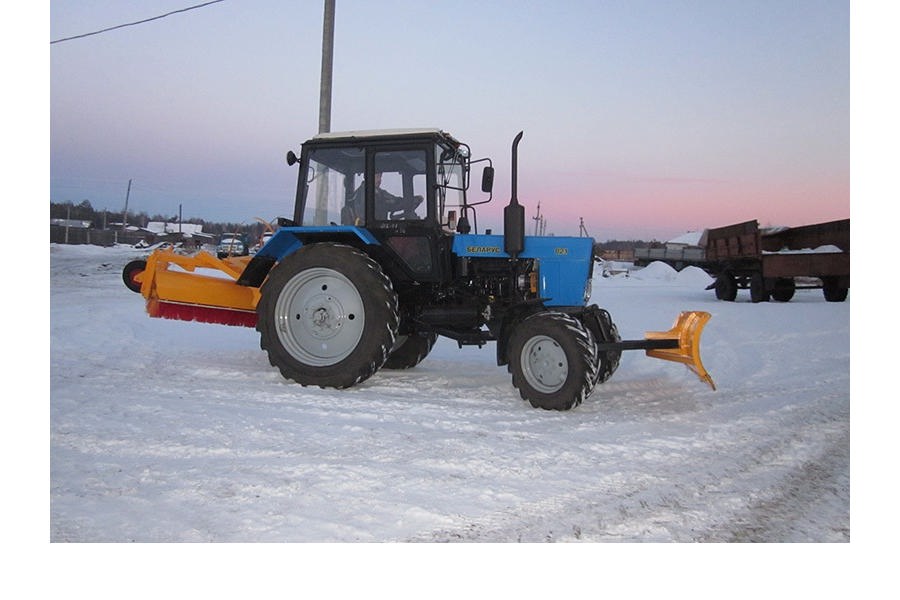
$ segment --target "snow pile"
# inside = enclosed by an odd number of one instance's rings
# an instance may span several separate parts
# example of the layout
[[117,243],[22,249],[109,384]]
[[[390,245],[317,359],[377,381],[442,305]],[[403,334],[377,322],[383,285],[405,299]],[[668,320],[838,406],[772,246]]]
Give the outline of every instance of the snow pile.
[[706,230],[702,230],[700,231],[687,232],[677,237],[667,241],[668,244],[681,244],[689,246],[698,246]]
[[835,253],[842,253],[843,251],[841,248],[834,245],[825,245],[815,248],[793,249],[786,248],[786,247],[776,252],[772,252],[764,251],[763,254],[812,254]]
[[705,289],[714,279],[701,268],[694,266],[687,266],[677,273],[676,279],[679,284],[693,287],[697,289]]
[[642,269],[631,271],[630,276],[637,279],[647,281],[653,280],[656,281],[675,281],[679,273],[674,268],[667,264],[659,261],[654,261]]

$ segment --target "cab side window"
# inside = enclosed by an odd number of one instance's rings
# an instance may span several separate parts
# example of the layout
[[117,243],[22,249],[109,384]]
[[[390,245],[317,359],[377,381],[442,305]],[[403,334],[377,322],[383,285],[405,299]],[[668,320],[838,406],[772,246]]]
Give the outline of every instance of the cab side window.
[[377,151],[375,158],[374,218],[381,221],[406,220],[422,220],[427,217],[426,188],[426,154],[424,150]]

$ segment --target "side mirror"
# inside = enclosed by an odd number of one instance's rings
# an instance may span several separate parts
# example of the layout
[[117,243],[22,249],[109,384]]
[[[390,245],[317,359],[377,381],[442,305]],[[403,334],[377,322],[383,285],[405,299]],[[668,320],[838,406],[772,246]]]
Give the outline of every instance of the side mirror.
[[298,159],[294,151],[288,151],[287,154],[286,158],[288,166],[292,166],[298,162]]
[[482,176],[481,190],[486,193],[491,193],[492,191],[494,176],[494,170],[492,166],[486,166],[483,171]]

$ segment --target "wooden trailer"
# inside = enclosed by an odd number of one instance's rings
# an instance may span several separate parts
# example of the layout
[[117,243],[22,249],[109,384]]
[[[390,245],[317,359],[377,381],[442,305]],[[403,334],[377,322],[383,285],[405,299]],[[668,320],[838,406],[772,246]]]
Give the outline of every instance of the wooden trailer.
[[707,269],[717,280],[706,289],[714,289],[718,300],[735,301],[739,289],[749,289],[752,303],[770,300],[786,302],[793,298],[796,288],[822,288],[826,301],[839,303],[847,298],[850,279],[850,226],[849,219],[789,228],[760,229],[757,220],[706,230],[706,251]]

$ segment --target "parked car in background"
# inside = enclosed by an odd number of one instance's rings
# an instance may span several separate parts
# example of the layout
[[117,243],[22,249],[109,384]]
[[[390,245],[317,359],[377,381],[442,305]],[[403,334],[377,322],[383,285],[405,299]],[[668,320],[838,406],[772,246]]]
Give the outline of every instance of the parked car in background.
[[267,243],[272,236],[274,232],[268,231],[263,233],[258,243],[250,248],[250,253],[255,254]]
[[248,255],[248,249],[246,245],[239,236],[232,235],[221,238],[216,250],[218,258],[224,258],[228,256],[241,256]]

